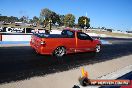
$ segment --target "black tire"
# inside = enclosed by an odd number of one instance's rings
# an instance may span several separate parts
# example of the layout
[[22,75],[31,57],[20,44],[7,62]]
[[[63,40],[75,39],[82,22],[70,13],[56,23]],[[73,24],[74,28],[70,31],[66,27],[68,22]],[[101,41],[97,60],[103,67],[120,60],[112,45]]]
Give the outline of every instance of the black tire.
[[62,46],[58,47],[54,50],[53,55],[54,56],[59,58],[64,56],[66,53],[66,48]]

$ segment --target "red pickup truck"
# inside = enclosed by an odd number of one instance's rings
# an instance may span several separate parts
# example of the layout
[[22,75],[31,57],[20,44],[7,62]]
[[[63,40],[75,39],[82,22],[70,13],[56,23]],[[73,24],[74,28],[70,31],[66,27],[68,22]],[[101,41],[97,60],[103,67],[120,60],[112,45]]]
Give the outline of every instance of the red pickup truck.
[[72,53],[85,52],[100,52],[101,44],[101,42],[97,39],[93,39],[88,35],[80,31],[71,29],[65,29],[60,33],[62,34],[52,34],[38,33],[34,33],[31,38],[30,45],[38,54],[48,54],[53,55],[57,57],[61,57],[66,54]]

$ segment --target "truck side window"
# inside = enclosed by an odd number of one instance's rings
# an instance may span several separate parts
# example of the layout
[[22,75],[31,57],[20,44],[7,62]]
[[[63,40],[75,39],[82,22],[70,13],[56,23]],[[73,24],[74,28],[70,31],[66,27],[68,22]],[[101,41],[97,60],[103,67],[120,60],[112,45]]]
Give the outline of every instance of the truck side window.
[[71,31],[67,30],[63,30],[61,34],[68,37],[69,38],[74,38],[75,37],[75,33]]
[[61,32],[61,35],[66,35],[67,33],[66,32],[68,31],[64,30]]
[[81,40],[92,40],[92,38],[88,35],[84,33],[80,32],[77,33],[77,38]]
[[74,32],[70,31],[67,31],[67,36],[71,38],[74,38]]

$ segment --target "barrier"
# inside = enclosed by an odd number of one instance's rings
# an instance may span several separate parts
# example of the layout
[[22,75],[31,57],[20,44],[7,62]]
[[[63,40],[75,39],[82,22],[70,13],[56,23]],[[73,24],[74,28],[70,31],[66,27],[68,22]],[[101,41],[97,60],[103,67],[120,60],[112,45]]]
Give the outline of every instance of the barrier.
[[31,39],[31,35],[2,35],[2,41],[30,41]]
[[33,34],[19,34],[5,33],[0,33],[0,41],[30,41],[31,39],[31,35]]

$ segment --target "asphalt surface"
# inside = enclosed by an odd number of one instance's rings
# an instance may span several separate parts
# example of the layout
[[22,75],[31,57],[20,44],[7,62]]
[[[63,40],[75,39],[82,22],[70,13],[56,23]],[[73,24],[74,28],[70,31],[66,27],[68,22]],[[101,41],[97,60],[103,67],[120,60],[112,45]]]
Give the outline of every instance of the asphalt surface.
[[59,59],[56,58],[51,56],[37,55],[35,51],[29,46],[10,47],[0,47],[0,83],[15,81],[26,79],[36,76],[45,76],[45,75],[57,72],[60,72],[75,68],[81,66],[85,65],[92,64],[109,60],[118,58],[124,56],[132,54],[132,39],[128,39],[108,38],[103,38],[101,39],[108,40],[114,44],[108,45],[103,45],[102,47],[102,51],[98,54],[95,55],[94,53],[87,53],[71,54]]

